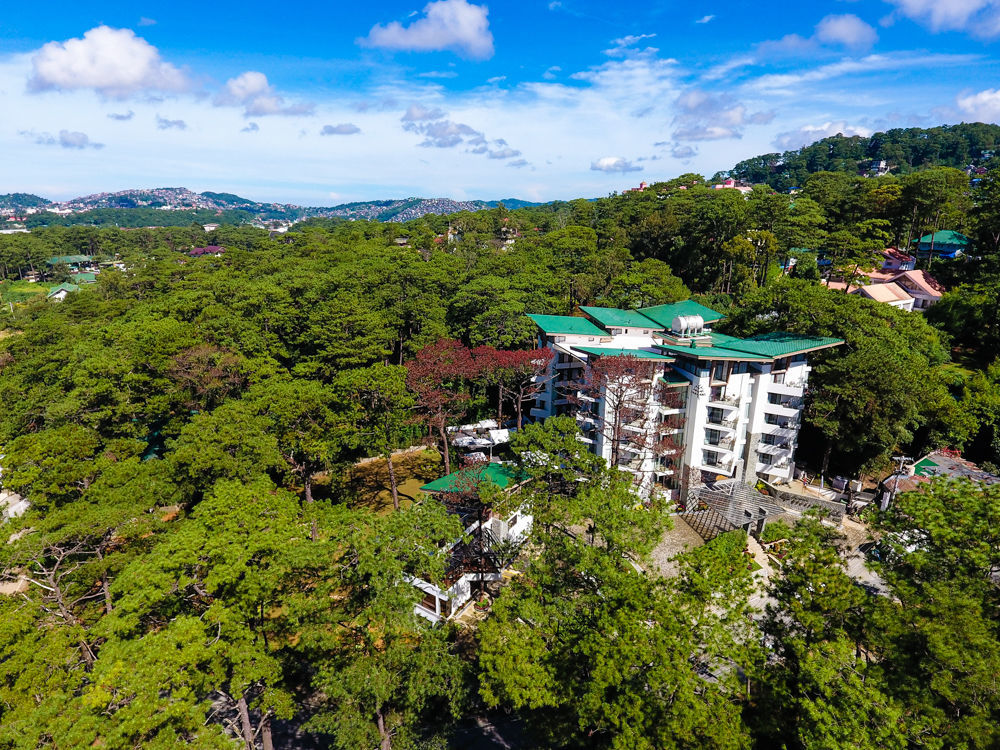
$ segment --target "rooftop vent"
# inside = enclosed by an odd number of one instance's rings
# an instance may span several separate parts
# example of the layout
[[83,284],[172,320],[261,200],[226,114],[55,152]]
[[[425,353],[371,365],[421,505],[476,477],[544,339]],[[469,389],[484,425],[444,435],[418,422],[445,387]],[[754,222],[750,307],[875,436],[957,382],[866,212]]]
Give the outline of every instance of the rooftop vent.
[[671,328],[673,334],[680,337],[688,337],[699,336],[704,333],[704,321],[702,317],[698,315],[683,315],[674,317]]

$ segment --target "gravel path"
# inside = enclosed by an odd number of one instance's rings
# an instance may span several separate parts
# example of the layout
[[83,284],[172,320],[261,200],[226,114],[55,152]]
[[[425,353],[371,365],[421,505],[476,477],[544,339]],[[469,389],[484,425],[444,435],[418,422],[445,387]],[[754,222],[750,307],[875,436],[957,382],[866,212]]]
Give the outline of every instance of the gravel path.
[[682,552],[704,545],[704,541],[681,517],[676,515],[672,517],[673,526],[669,531],[665,532],[660,542],[651,554],[652,563],[654,568],[658,569],[663,576],[672,576],[678,572],[679,566],[670,559]]

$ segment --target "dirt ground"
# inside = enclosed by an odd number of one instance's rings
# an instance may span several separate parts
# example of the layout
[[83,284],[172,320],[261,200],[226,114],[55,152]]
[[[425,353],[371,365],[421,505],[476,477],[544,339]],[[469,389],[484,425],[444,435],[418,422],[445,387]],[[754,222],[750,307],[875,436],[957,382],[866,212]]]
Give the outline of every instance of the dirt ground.
[[[369,507],[378,512],[387,512],[393,510],[393,505],[387,464],[384,459],[378,459],[354,466],[348,474],[347,483],[357,504]],[[406,507],[419,499],[419,487],[441,475],[440,456],[436,451],[426,450],[417,452],[404,453],[394,456],[393,463],[397,480],[401,506]]]

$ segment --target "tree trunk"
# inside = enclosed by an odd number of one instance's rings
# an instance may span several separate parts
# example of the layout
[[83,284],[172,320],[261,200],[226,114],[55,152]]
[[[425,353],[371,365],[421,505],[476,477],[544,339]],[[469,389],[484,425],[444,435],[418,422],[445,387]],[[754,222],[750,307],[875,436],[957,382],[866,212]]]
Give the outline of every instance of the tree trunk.
[[380,750],[391,750],[391,737],[385,726],[385,721],[381,711],[376,711],[376,721],[380,739]]
[[520,431],[522,427],[523,415],[523,410],[521,394],[518,394],[516,400],[517,428]]
[[828,470],[829,462],[831,456],[833,444],[832,440],[828,439],[824,453],[821,468],[821,476],[825,479]]
[[400,510],[400,504],[396,476],[392,459],[392,453],[390,449],[386,454],[387,465],[394,508],[396,511]]
[[442,441],[443,449],[444,470],[446,475],[451,474],[450,463],[450,453],[446,425],[442,424],[439,428],[439,433]]
[[305,502],[309,507],[309,512],[312,516],[310,534],[312,541],[318,540],[318,524],[315,517],[314,500],[312,493],[312,476],[306,468],[306,475],[303,477]]
[[261,733],[263,750],[274,750],[271,728],[271,718],[269,713],[266,713],[262,719],[261,724]]
[[253,733],[251,721],[245,696],[241,696],[237,702],[237,707],[239,715],[242,735],[247,748],[247,750],[255,750],[254,733]]

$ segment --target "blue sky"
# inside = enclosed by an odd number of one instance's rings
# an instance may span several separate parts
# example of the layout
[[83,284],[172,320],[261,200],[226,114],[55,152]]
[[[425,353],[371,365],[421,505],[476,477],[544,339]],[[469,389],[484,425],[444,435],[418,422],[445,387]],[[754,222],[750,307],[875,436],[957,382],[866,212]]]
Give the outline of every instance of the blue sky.
[[56,199],[132,187],[176,186],[234,192],[256,199],[319,205],[387,197],[522,198],[540,200],[589,197],[694,170],[709,175],[751,155],[800,146],[835,132],[866,134],[888,128],[1000,119],[999,0],[866,0],[790,4],[734,1],[704,3],[561,0],[501,3],[476,0],[435,0],[429,3],[264,3],[234,2],[115,5],[52,2],[41,13],[31,3],[10,4],[0,20],[0,192],[29,191]]

